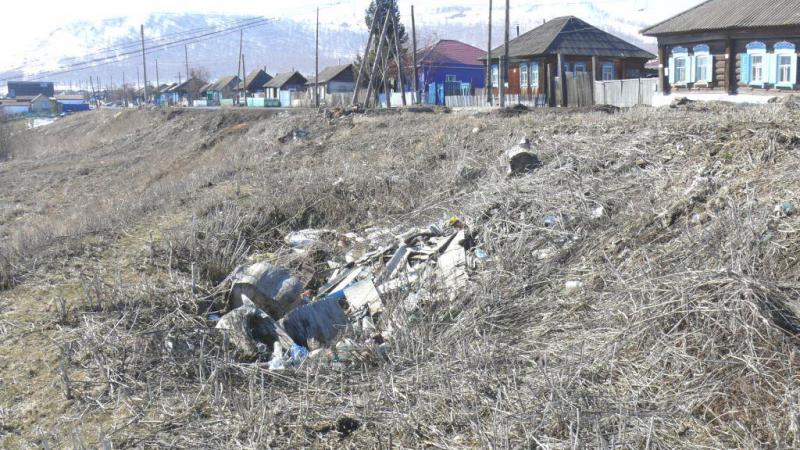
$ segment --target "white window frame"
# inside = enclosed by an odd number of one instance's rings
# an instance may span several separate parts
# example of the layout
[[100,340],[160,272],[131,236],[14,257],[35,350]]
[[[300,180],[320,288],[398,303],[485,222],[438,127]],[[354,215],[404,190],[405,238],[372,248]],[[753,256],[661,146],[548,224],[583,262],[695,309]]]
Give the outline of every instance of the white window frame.
[[576,73],[579,72],[587,72],[587,63],[585,62],[578,62],[574,63],[574,70]]
[[492,87],[499,87],[499,66],[497,65],[492,65],[491,70],[491,81]]
[[777,85],[792,85],[791,81],[792,65],[792,59],[790,54],[783,54],[777,53]]
[[[796,48],[793,43],[783,41],[775,44],[774,50],[776,61],[776,79],[775,77],[776,82],[775,86],[779,87],[794,88],[797,81],[797,57]],[[781,78],[785,70],[788,71],[788,81],[781,81]],[[783,58],[788,58],[788,64],[781,64]]]
[[[769,81],[769,63],[766,45],[763,42],[755,41],[748,44],[747,49],[747,53],[750,60],[750,78],[749,85],[760,87],[764,87]],[[760,62],[758,66],[754,63],[756,58],[760,59]],[[757,69],[760,77],[756,78]]]
[[[695,63],[694,78],[693,82],[697,84],[709,84],[708,80],[709,78],[713,79],[713,59],[709,52],[702,51],[704,52],[696,52],[694,60]],[[706,74],[702,73],[704,68],[707,73]]]
[[531,87],[539,88],[539,63],[535,62],[531,62],[529,66],[530,68],[530,83]]
[[452,74],[446,74],[445,82],[458,82],[457,77],[456,75]]
[[603,81],[609,81],[614,79],[614,64],[609,62],[601,64],[601,77]]
[[[751,59],[750,64],[750,85],[762,85],[766,83],[766,52],[761,53],[752,53],[750,56]],[[758,59],[758,64],[756,63],[756,59]],[[758,77],[756,76],[758,73]]]
[[520,77],[520,88],[527,88],[530,86],[529,81],[529,67],[527,63],[522,63],[519,65]]
[[[689,61],[688,54],[682,54],[674,56],[674,84],[677,86],[683,86],[688,83]],[[679,61],[683,63],[682,72],[682,76],[679,76],[679,69],[678,65]]]

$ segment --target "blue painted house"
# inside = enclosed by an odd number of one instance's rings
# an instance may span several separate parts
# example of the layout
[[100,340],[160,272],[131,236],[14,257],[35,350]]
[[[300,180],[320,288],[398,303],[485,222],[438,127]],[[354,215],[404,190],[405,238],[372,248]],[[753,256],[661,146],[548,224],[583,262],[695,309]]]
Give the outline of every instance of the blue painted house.
[[428,103],[444,104],[444,95],[471,95],[476,88],[483,88],[485,84],[485,66],[483,60],[486,56],[486,52],[476,47],[454,40],[441,40],[431,46],[417,52],[418,87],[422,92],[423,97]]

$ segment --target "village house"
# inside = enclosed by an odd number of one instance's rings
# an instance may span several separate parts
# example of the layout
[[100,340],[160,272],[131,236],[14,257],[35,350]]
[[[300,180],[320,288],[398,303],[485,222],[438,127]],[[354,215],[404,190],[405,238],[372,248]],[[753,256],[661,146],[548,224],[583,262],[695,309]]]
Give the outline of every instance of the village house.
[[265,90],[265,97],[268,99],[278,99],[283,107],[291,107],[291,92],[305,92],[307,80],[303,75],[296,71],[276,74],[274,78],[268,82],[263,87]]
[[[529,97],[545,94],[551,85],[547,80],[552,80],[566,72],[584,72],[593,74],[592,79],[601,80],[612,80],[642,77],[645,70],[645,64],[657,56],[641,48],[596,27],[576,17],[568,16],[551,20],[510,41],[509,50],[508,73],[503,76],[507,94]],[[499,61],[504,53],[504,45],[491,51],[491,85],[496,95],[499,85]]]
[[7,86],[8,98],[27,97],[32,98],[40,94],[42,94],[48,97],[53,97],[55,92],[54,89],[54,84],[51,82],[38,82],[16,81],[8,81]]
[[209,87],[206,90],[207,106],[218,106],[222,104],[224,100],[236,99],[238,86],[241,80],[237,75],[232,75],[221,78]]
[[796,0],[775,0],[768,2],[740,0],[710,0],[642,31],[643,35],[657,37],[660,64],[659,71],[659,87],[664,94],[679,92],[704,92],[726,94],[770,94],[798,90],[797,63],[797,46],[800,41],[800,3]]
[[43,94],[39,94],[30,100],[30,112],[35,114],[44,115],[48,115],[52,114],[56,112],[56,108],[55,101],[49,97]]
[[262,69],[255,69],[245,76],[245,81],[239,83],[238,88],[239,90],[243,90],[246,98],[250,94],[262,93],[263,89],[263,86],[273,78],[272,76]]
[[[332,94],[353,93],[355,86],[355,74],[353,64],[340,65],[328,67],[321,71],[318,76],[319,86],[319,94],[321,98],[328,94]],[[314,77],[306,83],[306,87],[313,91],[316,79]]]
[[0,116],[5,116],[7,117],[16,115],[27,114],[30,112],[30,102],[26,102],[18,101],[15,99],[0,99]]
[[60,94],[55,97],[58,113],[67,113],[83,111],[88,111],[90,107],[84,96],[80,94]]
[[485,65],[486,51],[456,40],[447,40],[443,39],[428,47],[417,52],[418,88],[428,103],[435,104],[444,104],[444,96],[449,95],[469,95],[477,88],[483,88],[485,84]]

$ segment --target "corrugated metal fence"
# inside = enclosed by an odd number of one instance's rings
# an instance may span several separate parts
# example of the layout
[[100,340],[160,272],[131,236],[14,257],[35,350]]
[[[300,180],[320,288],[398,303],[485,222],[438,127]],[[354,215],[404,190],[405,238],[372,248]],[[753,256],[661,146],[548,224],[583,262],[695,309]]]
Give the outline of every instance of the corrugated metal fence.
[[595,104],[599,104],[610,105],[620,107],[630,107],[638,105],[652,105],[654,96],[658,87],[658,80],[654,78],[647,78],[645,79],[633,79],[595,82],[594,96]]

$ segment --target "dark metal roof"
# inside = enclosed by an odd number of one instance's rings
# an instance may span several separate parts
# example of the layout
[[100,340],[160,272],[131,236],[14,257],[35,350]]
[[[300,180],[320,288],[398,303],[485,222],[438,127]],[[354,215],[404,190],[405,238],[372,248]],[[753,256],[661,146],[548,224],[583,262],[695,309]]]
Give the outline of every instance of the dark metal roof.
[[[341,74],[347,70],[353,71],[353,64],[347,64],[343,65],[340,65],[328,67],[321,71],[318,76],[320,84],[328,82],[336,78]],[[311,79],[305,84],[310,85],[315,85],[315,77],[311,77]]]
[[276,88],[280,89],[291,80],[294,79],[297,81],[297,84],[305,84],[308,80],[304,77],[299,72],[296,71],[292,72],[288,72],[280,73],[276,74],[274,78],[268,82],[262,87],[267,88]]
[[[210,91],[222,91],[227,88],[232,88],[239,85],[237,84],[241,81],[237,75],[233,75],[231,76],[227,76],[220,79],[211,86],[207,89]],[[234,86],[230,85],[234,84]]]
[[[633,58],[654,59],[655,55],[596,27],[574,16],[567,16],[551,20],[538,27],[533,29],[509,42],[509,56],[513,58],[558,54],[580,56],[591,56],[621,58]],[[492,50],[492,59],[498,59],[504,52],[504,44],[497,48]]]
[[246,83],[246,90],[251,91],[255,91],[261,89],[265,83],[269,82],[273,77],[267,73],[262,69],[255,69],[245,76],[245,81],[244,83],[240,81],[238,85],[239,89],[243,89]]
[[754,0],[707,0],[697,6],[664,21],[643,30],[642,34],[649,36],[655,36],[663,34],[730,29],[738,29],[788,26],[800,26],[800,0],[772,0],[768,1]]

